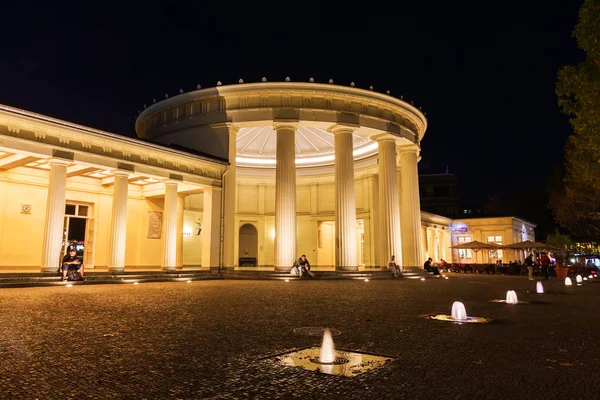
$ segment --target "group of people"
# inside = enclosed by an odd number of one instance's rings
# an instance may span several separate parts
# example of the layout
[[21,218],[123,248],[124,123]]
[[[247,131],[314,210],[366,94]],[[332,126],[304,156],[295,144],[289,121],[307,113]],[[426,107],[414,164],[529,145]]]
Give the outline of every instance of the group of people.
[[540,275],[547,280],[552,273],[551,261],[549,257],[546,252],[540,252],[539,262],[534,262],[532,254],[529,254],[527,258],[524,260],[524,264],[527,268],[528,272],[528,280],[534,280],[533,275],[534,271],[534,267],[539,266]]
[[[314,279],[317,275],[311,271],[310,264],[304,253],[299,259],[295,261],[290,273],[301,276],[309,276]],[[402,277],[401,267],[396,263],[394,254],[392,255],[388,264],[388,270],[393,273],[395,278]]]

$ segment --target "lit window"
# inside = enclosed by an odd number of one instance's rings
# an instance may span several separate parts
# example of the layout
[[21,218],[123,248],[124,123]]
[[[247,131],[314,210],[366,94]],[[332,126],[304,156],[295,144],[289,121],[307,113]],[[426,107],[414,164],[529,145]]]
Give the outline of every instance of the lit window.
[[[471,259],[472,257],[472,250],[470,249],[459,249],[459,258],[460,260],[467,259]],[[472,240],[471,236],[457,236],[457,238],[458,244],[471,242]]]

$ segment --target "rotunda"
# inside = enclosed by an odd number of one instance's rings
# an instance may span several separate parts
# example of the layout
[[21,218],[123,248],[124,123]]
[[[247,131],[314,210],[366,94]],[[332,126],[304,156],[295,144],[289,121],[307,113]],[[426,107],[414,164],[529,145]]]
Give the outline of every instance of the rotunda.
[[419,144],[427,128],[427,121],[423,113],[411,104],[387,94],[355,87],[309,82],[265,82],[259,83],[241,83],[196,90],[167,98],[143,110],[136,122],[136,133],[143,139],[167,146],[227,160],[229,164],[223,178],[222,192],[216,195],[223,200],[222,216],[213,216],[213,223],[223,223],[222,254],[224,267],[242,266],[247,259],[254,260],[255,265],[272,266],[278,270],[288,270],[300,254],[306,254],[312,264],[343,270],[386,267],[392,254],[402,266],[419,266],[423,260],[417,165],[419,158]]

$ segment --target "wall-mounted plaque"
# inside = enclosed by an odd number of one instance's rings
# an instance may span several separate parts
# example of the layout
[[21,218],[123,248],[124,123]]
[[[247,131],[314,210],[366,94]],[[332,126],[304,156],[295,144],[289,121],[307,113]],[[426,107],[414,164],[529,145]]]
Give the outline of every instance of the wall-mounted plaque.
[[149,212],[148,227],[148,238],[161,239],[162,223],[162,212]]

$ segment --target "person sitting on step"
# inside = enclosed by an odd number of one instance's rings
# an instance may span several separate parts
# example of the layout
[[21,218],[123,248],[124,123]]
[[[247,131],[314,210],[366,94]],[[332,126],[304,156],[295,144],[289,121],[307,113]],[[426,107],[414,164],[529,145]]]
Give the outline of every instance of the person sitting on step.
[[298,259],[298,263],[300,266],[302,275],[306,274],[310,276],[311,278],[315,278],[316,276],[317,275],[310,271],[310,264],[307,259],[305,254],[304,256],[304,254]]
[[63,257],[62,264],[62,276],[61,280],[63,281],[67,279],[67,274],[70,269],[74,269],[78,271],[81,277],[81,280],[85,280],[84,275],[84,269],[83,265],[79,259],[76,254],[76,247],[71,247],[68,253]]

